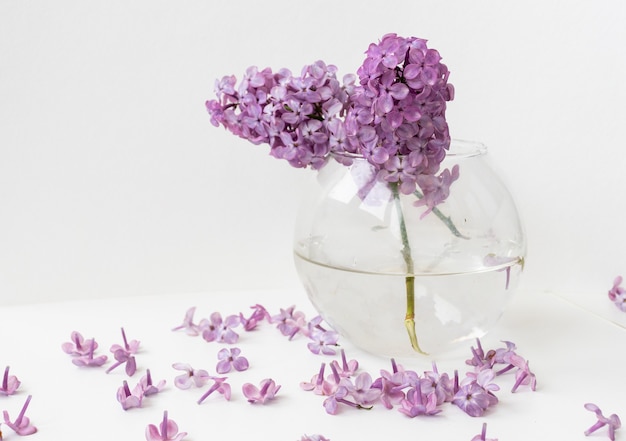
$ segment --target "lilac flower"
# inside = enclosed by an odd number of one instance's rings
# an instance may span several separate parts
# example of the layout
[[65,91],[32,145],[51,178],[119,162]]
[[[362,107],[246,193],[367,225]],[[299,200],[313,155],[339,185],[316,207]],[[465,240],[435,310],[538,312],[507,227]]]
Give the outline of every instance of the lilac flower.
[[313,434],[315,435],[303,435],[300,440],[301,441],[330,441],[330,439],[328,439],[323,436],[318,434]]
[[164,411],[163,419],[158,429],[154,424],[149,424],[146,428],[145,436],[147,441],[180,441],[188,434],[185,432],[178,432],[178,427],[175,421],[168,418],[168,412]]
[[24,415],[31,400],[32,396],[29,394],[22,408],[15,421],[11,421],[8,412],[4,409],[3,414],[5,424],[9,427],[16,433],[23,436],[32,434],[37,432],[37,428],[30,423],[30,419]]
[[117,361],[107,369],[106,373],[110,372],[120,365],[125,364],[125,370],[127,375],[132,376],[136,371],[136,361],[134,356],[137,352],[140,344],[140,342],[136,340],[128,341],[123,327],[121,330],[124,345],[123,346],[115,344],[110,347],[110,353],[111,351]]
[[342,363],[340,367],[339,364],[335,359],[330,363],[335,365],[335,368],[339,374],[340,377],[345,377],[349,378],[358,370],[359,364],[357,360],[352,360],[348,361],[346,357],[344,349],[341,349],[340,351]]
[[615,414],[610,415],[608,418],[604,416],[598,406],[592,403],[586,403],[584,406],[586,409],[595,413],[598,421],[583,433],[587,436],[594,432],[598,429],[608,424],[608,435],[610,440],[613,441],[615,440],[615,431],[621,427],[621,422],[618,416]]
[[301,312],[295,311],[295,307],[293,305],[286,309],[280,309],[280,313],[271,317],[271,323],[275,323],[277,328],[283,335],[287,336],[291,339],[306,326],[305,319],[305,315]]
[[13,395],[19,387],[21,383],[15,375],[9,375],[9,371],[10,367],[6,366],[3,377],[2,382],[0,386],[0,395],[4,395],[6,396]]
[[337,414],[339,407],[339,403],[343,403],[357,408],[356,404],[346,400],[346,398],[348,395],[348,391],[346,387],[342,385],[340,385],[324,400],[323,405],[327,413],[333,415]]
[[97,357],[94,357],[94,351],[96,344],[94,339],[89,339],[90,345],[89,350],[86,354],[72,358],[72,363],[79,367],[88,366],[86,367],[96,366],[98,367],[103,365],[107,360],[107,355],[101,355]]
[[314,326],[310,326],[308,336],[312,341],[307,344],[308,349],[315,354],[335,355],[336,351],[333,347],[339,346],[337,343],[339,336],[337,332],[330,330],[321,329]]
[[259,322],[265,320],[270,321],[271,317],[265,308],[261,304],[257,304],[253,306],[252,305],[253,313],[246,319],[242,313],[239,313],[240,321],[245,331],[250,331],[256,328]]
[[148,396],[153,395],[161,391],[165,387],[166,381],[162,380],[155,385],[153,384],[150,369],[146,369],[146,375],[141,378],[137,386],[139,389],[136,395],[143,394],[144,396]]
[[275,384],[274,380],[268,378],[263,380],[258,387],[250,383],[245,383],[242,387],[242,391],[244,395],[250,403],[259,403],[264,404],[269,401],[274,399],[281,386]]
[[224,348],[218,352],[217,356],[219,360],[217,364],[216,369],[217,373],[222,374],[229,373],[233,367],[237,371],[245,371],[249,366],[248,360],[244,357],[240,356],[241,350],[238,348]]
[[193,318],[195,313],[196,307],[190,307],[186,312],[182,324],[173,328],[172,331],[183,330],[190,336],[195,336],[199,335],[199,326],[193,322]]
[[415,387],[410,389],[406,394],[406,398],[401,401],[401,406],[398,410],[402,413],[412,418],[422,415],[434,415],[441,412],[441,409],[437,409],[437,397],[434,391],[427,394],[423,394],[419,381]]
[[122,386],[118,388],[117,393],[117,400],[121,404],[123,409],[126,410],[137,407],[141,407],[143,398],[143,395],[135,388],[131,393],[131,391],[126,380],[124,380]]
[[439,374],[436,364],[433,361],[433,371],[425,372],[425,376],[419,381],[423,393],[428,396],[430,393],[434,393],[437,399],[437,405],[450,401],[454,395],[454,387],[453,382],[446,373]]
[[385,370],[380,371],[381,376],[373,382],[372,387],[375,387],[381,390],[380,400],[387,409],[392,409],[396,405],[400,404],[406,397],[404,390],[408,385],[405,381],[404,373],[396,372],[392,374]]
[[626,288],[621,286],[623,280],[622,276],[617,276],[614,280],[613,287],[609,290],[608,295],[609,298],[615,305],[618,308],[622,311],[626,312]]
[[536,378],[534,374],[530,370],[529,365],[527,360],[516,354],[514,354],[508,357],[507,357],[512,365],[518,368],[516,375],[516,380],[514,385],[511,391],[515,392],[520,385],[530,385],[531,390],[534,391],[536,390]]
[[87,355],[91,351],[93,354],[93,350],[97,349],[98,346],[94,339],[84,339],[82,335],[76,331],[71,332],[71,341],[62,344],[62,350],[66,353],[73,356],[80,356]]
[[306,391],[313,391],[317,395],[323,395],[328,396],[332,394],[337,387],[337,383],[332,382],[325,380],[324,375],[325,368],[326,364],[322,362],[319,373],[313,376],[310,382],[301,382],[300,385],[301,388]]
[[205,319],[201,320],[199,326],[202,332],[202,336],[206,341],[211,342],[216,341],[222,343],[233,344],[238,341],[239,335],[232,329],[240,324],[239,316],[235,315],[231,315],[223,319],[219,312],[215,312],[211,315],[209,320]]
[[176,377],[174,381],[175,386],[180,389],[188,389],[192,386],[201,387],[206,384],[209,380],[211,378],[206,370],[194,370],[189,364],[183,363],[175,363],[171,366],[177,370],[185,371],[185,373]]
[[[499,390],[499,386],[491,382],[495,377],[495,372],[491,369],[479,370],[477,374],[471,373],[465,378],[456,392],[451,402],[456,405],[469,415],[474,417],[478,416],[482,416],[489,406],[497,404],[498,400],[493,391]],[[458,382],[458,377],[455,371],[455,382]]]
[[381,395],[381,390],[374,387],[372,387],[372,378],[370,374],[366,372],[363,372],[354,379],[354,384],[347,378],[342,379],[340,384],[346,387],[349,395],[353,398],[356,404],[363,407],[367,407],[377,401]]
[[488,438],[486,438],[486,432],[487,424],[483,422],[481,433],[473,437],[471,441],[498,441],[498,439]]
[[231,396],[231,388],[229,384],[224,381],[228,378],[226,377],[213,377],[214,383],[200,398],[197,403],[200,404],[211,394],[216,391],[223,395],[226,400],[230,400]]

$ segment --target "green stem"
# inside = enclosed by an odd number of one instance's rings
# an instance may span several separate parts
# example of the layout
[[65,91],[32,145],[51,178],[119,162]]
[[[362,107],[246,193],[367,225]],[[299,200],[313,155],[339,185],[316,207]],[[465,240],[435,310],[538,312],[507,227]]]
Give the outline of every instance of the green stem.
[[[446,216],[436,207],[432,208],[432,213],[436,215],[448,228],[454,236],[465,239],[469,239],[469,237],[463,235],[457,228],[452,220],[450,216]],[[424,196],[419,190],[415,190],[413,194],[419,199],[422,199]]]
[[426,355],[428,354],[420,348],[417,338],[415,327],[415,287],[414,264],[412,257],[411,249],[409,241],[397,183],[393,183],[391,187],[393,194],[397,213],[400,225],[400,231],[403,248],[402,249],[402,254],[406,267],[406,276],[405,280],[406,294],[406,305],[405,326],[407,330],[412,348],[417,352]]

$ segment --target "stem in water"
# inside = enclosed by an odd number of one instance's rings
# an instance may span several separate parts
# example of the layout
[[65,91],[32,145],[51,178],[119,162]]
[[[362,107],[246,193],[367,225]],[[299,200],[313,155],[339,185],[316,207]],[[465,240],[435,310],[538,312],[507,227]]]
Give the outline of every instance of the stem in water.
[[411,345],[416,352],[427,355],[420,347],[418,341],[415,328],[415,286],[414,265],[404,217],[397,183],[390,184],[392,190],[397,213],[400,224],[400,231],[403,248],[402,249],[402,254],[406,267],[406,276],[405,280],[406,294],[406,313],[404,322],[408,333]]

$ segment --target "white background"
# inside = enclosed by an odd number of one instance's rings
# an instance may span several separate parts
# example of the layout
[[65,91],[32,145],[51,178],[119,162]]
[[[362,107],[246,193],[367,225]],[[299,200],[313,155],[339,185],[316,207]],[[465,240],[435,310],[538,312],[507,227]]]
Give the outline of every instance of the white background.
[[605,295],[617,273],[626,273],[624,126],[626,122],[626,3],[619,1],[430,1],[360,2],[272,0],[260,1],[74,1],[0,0],[0,303],[7,304],[46,300],[225,290],[299,287],[291,259],[291,232],[301,190],[314,172],[294,169],[268,156],[266,146],[254,146],[210,125],[203,101],[213,97],[213,80],[229,73],[240,77],[247,66],[299,69],[318,58],[338,66],[341,74],[357,71],[367,46],[389,32],[425,38],[442,53],[457,93],[447,112],[453,137],[487,143],[492,162],[512,191],[525,222],[529,245],[524,289]]

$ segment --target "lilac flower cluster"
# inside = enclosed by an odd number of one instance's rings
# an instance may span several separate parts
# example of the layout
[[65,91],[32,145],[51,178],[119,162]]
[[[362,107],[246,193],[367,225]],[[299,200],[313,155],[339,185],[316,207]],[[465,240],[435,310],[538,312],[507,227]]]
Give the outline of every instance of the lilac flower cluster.
[[609,299],[614,303],[616,307],[622,311],[626,312],[626,288],[621,286],[623,280],[622,276],[618,276],[614,279],[613,286],[609,291],[608,294]]
[[235,76],[227,76],[216,82],[217,100],[208,100],[206,106],[211,116],[211,122],[216,126],[222,125],[234,134],[257,144],[266,143],[270,145],[271,156],[286,160],[294,167],[310,167],[317,169],[324,165],[332,149],[345,141],[343,123],[338,117],[344,113],[355,79],[353,75],[346,76],[342,85],[336,78],[337,67],[318,61],[303,68],[300,76],[294,76],[288,69],[282,69],[275,73],[269,68],[259,70],[255,67],[248,68],[241,83],[237,86]]
[[355,87],[345,121],[345,128],[348,142],[344,144],[348,152],[362,155],[379,170],[379,176],[388,182],[398,183],[402,193],[409,194],[414,192],[417,184],[427,195],[434,195],[438,181],[451,180],[456,173],[443,175],[439,178],[435,176],[450,144],[450,136],[445,116],[446,102],[453,99],[455,89],[448,82],[449,72],[437,50],[428,48],[426,40],[413,37],[405,38],[389,33],[377,44],[371,44],[366,52],[367,57],[358,71],[360,86]]
[[248,68],[240,84],[234,76],[226,76],[215,83],[216,98],[205,103],[214,126],[222,125],[232,133],[257,144],[266,143],[270,145],[270,154],[277,158],[285,159],[294,167],[321,168],[332,154],[339,154],[347,165],[350,155],[367,158],[379,179],[397,186],[402,193],[411,194],[420,188],[419,205],[426,205],[429,211],[447,197],[451,183],[458,178],[458,169],[446,170],[437,175],[450,144],[450,135],[445,116],[446,103],[454,98],[454,87],[448,82],[449,72],[437,51],[427,47],[426,40],[413,37],[405,38],[390,33],[367,49],[365,60],[357,72],[359,80],[357,85],[355,75],[346,75],[341,83],[337,78],[337,68],[319,61],[304,67],[300,76],[294,76],[287,68],[274,72],[270,69]]
[[[506,341],[506,347],[484,353],[478,339],[478,348],[472,348],[473,357],[466,363],[474,367],[473,371],[467,373],[465,378],[460,380],[457,370],[452,377],[446,373],[440,373],[434,363],[432,370],[420,375],[415,371],[406,369],[391,360],[392,368],[391,372],[381,369],[379,378],[373,379],[368,372],[355,373],[358,368],[357,361],[347,362],[342,350],[342,366],[336,360],[330,363],[331,374],[324,377],[326,364],[322,363],[320,370],[310,381],[301,383],[301,388],[319,395],[326,397],[323,403],[326,412],[333,415],[339,412],[340,405],[369,410],[377,401],[390,410],[398,405],[398,411],[411,418],[422,415],[434,415],[442,412],[441,405],[445,403],[452,403],[472,417],[482,416],[489,408],[498,403],[498,399],[494,393],[499,390],[499,386],[493,382],[497,375],[516,369],[516,379],[513,392],[522,384],[530,384],[532,391],[536,388],[535,377],[528,368],[528,363],[515,352],[515,345]],[[495,364],[504,364],[503,369],[495,370]]]

